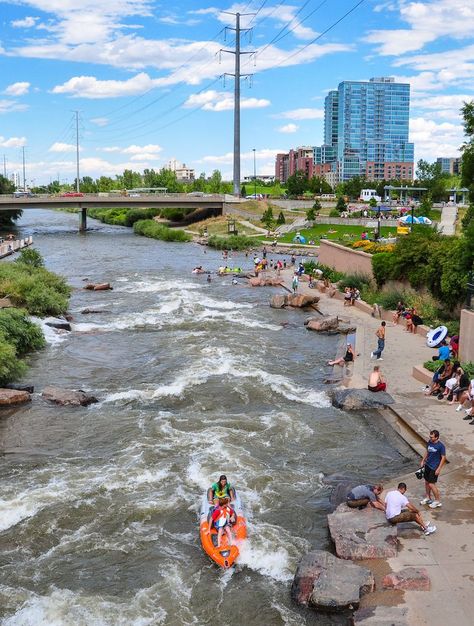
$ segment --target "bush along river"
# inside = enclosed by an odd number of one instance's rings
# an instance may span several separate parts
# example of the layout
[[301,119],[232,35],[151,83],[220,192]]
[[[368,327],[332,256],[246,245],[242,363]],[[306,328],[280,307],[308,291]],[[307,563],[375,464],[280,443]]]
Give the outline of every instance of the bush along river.
[[[71,332],[60,334],[46,327],[47,347],[31,356],[27,379],[39,392],[49,384],[92,392],[100,401],[88,407],[57,407],[35,394],[32,402],[14,411],[3,412],[0,427],[1,464],[0,473],[0,623],[4,625],[179,625],[211,623],[257,625],[343,624],[342,618],[319,616],[292,605],[289,588],[298,560],[312,548],[330,549],[326,523],[329,489],[325,477],[342,472],[364,482],[402,473],[406,461],[370,420],[331,408],[323,382],[328,373],[324,362],[336,352],[337,338],[309,334],[303,325],[304,312],[270,309],[271,289],[250,288],[243,277],[233,286],[232,278],[191,274],[194,265],[214,270],[222,263],[222,254],[197,245],[162,242],[134,235],[131,229],[90,222],[91,230],[82,236],[77,233],[77,215],[28,209],[18,225],[22,235],[31,235],[49,270],[65,277],[73,289],[69,309],[74,318]],[[223,472],[240,492],[248,519],[249,536],[235,569],[222,571],[204,554],[199,542],[198,514],[202,493]],[[84,291],[85,282],[111,282],[114,291]],[[250,268],[252,258],[239,254],[232,264]],[[82,315],[85,308],[100,312]]]

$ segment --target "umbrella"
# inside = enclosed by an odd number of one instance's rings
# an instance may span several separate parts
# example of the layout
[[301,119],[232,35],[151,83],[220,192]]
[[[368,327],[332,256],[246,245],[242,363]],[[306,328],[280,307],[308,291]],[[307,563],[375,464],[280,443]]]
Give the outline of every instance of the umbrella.
[[411,224],[411,223],[415,224],[419,224],[420,222],[418,218],[417,217],[413,217],[413,219],[411,215],[407,215],[403,217],[398,220],[404,224]]
[[432,224],[432,220],[425,216],[420,216],[422,217],[418,217],[419,223],[427,225],[431,225]]

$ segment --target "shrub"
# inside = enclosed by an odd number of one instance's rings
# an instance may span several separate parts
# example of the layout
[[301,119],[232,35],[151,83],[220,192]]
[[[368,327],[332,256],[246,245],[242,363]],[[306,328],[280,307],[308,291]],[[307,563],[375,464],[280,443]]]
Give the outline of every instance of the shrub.
[[17,358],[15,348],[12,344],[8,343],[0,333],[0,385],[2,386],[22,376],[26,371],[27,367],[25,363]]
[[231,235],[227,237],[213,235],[208,238],[208,246],[221,250],[227,249],[238,250],[243,250],[255,247],[256,243],[255,239],[241,235]]
[[14,308],[0,309],[0,334],[3,340],[14,346],[17,355],[22,355],[30,351],[39,349],[45,346],[45,340],[41,328],[31,321],[24,310]]
[[353,287],[357,289],[362,292],[362,290],[371,284],[371,279],[368,275],[355,273],[356,274],[346,274],[340,281],[339,286],[344,289],[346,287]]
[[328,266],[318,263],[313,260],[311,260],[304,263],[305,272],[308,274],[313,272],[316,268],[323,272],[323,278],[327,278],[330,282],[335,283],[340,282],[345,276],[343,272],[339,272]]
[[36,250],[32,248],[24,248],[20,253],[18,257],[15,261],[15,263],[20,263],[34,267],[44,267],[44,261],[42,255]]
[[179,221],[183,220],[186,215],[194,210],[193,208],[163,208],[160,213],[160,216],[165,219],[167,219],[173,222]]
[[37,268],[23,263],[8,263],[0,265],[0,297],[9,297],[15,306],[26,309],[31,314],[40,316],[51,315],[59,315],[67,310],[70,289],[62,277],[56,275],[41,267]]
[[125,226],[132,227],[137,221],[147,219],[151,219],[156,216],[160,214],[160,208],[145,208],[143,209],[128,209],[125,218]]
[[408,305],[409,297],[404,291],[395,290],[386,291],[378,292],[376,302],[386,310],[395,310],[397,306],[399,301],[401,301]]
[[372,258],[372,269],[376,282],[379,287],[383,285],[388,280],[398,278],[397,273],[397,261],[394,253],[387,252],[381,252],[373,254]]
[[329,217],[340,217],[340,213],[339,212],[337,209],[331,209],[330,214],[329,212]]
[[[430,360],[432,361],[427,361],[422,365],[431,372],[435,372],[443,363],[443,361],[434,361]],[[461,363],[461,367],[470,378],[474,378],[474,363],[470,362]]]
[[191,240],[191,236],[182,229],[172,229],[160,224],[153,220],[140,220],[134,223],[134,231],[136,234],[152,238],[159,240],[179,242],[186,242]]

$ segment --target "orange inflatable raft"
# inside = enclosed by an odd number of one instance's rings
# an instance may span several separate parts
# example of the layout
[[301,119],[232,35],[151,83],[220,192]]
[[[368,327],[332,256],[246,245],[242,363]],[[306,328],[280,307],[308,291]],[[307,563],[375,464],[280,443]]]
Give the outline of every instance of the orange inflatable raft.
[[217,548],[217,530],[212,523],[211,515],[213,507],[207,500],[207,495],[204,496],[200,512],[200,536],[203,549],[213,561],[223,568],[229,568],[233,566],[239,554],[239,549],[236,543],[246,538],[247,534],[246,525],[246,520],[243,514],[239,496],[236,493],[236,499],[231,503],[236,515],[236,522],[231,528],[233,541],[237,542],[229,546],[226,534],[224,533],[221,540],[221,546]]

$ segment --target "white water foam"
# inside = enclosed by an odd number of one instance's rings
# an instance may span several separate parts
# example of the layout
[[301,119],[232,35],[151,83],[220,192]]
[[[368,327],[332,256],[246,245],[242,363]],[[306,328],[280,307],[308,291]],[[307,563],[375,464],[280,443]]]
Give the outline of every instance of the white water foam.
[[30,316],[30,320],[36,324],[40,327],[43,333],[45,339],[48,344],[52,346],[58,345],[63,342],[67,339],[70,333],[65,330],[56,329],[46,325],[45,320],[34,316]]

